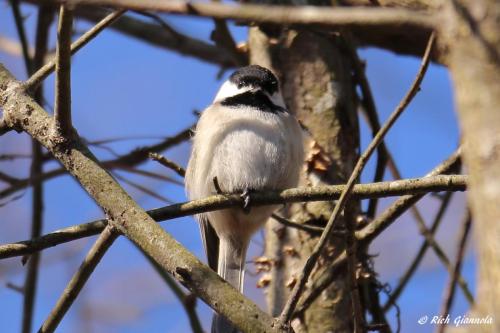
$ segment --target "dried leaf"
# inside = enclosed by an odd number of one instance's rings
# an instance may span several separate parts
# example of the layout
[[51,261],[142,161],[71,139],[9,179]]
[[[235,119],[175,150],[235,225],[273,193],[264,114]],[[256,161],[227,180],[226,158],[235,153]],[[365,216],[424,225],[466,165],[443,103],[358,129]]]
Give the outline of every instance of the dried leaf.
[[262,288],[267,287],[270,283],[271,281],[271,277],[270,276],[266,274],[260,278],[256,284],[257,289],[258,288]]

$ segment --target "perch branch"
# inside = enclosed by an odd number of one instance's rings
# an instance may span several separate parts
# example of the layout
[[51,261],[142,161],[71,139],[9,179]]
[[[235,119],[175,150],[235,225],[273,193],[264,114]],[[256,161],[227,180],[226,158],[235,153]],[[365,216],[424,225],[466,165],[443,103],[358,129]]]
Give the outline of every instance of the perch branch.
[[[459,175],[445,176],[441,175],[416,179],[410,179],[370,184],[358,184],[354,186],[352,197],[358,199],[364,199],[376,196],[378,197],[399,196],[403,194],[414,193],[419,196],[429,192],[450,191],[462,191],[466,189],[467,176]],[[107,223],[104,219],[54,231],[39,238],[15,243],[0,245],[0,259],[24,255],[78,239],[98,234],[103,230]],[[296,202],[329,201],[338,199],[346,185],[331,185],[311,188],[302,188],[290,189],[279,192],[258,192],[252,193],[252,205],[261,205],[280,204]],[[234,207],[241,207],[242,201],[240,195],[215,195],[210,197],[194,201],[176,204],[148,211],[149,215],[157,221],[163,221],[210,211]],[[364,241],[366,237],[370,237],[372,233],[362,230],[356,234],[357,238]]]

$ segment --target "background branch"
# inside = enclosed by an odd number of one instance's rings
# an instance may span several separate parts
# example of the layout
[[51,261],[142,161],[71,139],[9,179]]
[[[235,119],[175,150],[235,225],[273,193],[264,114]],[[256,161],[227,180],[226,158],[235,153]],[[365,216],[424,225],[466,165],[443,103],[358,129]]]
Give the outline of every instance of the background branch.
[[[462,263],[465,255],[466,243],[468,238],[472,223],[471,215],[469,210],[467,209],[462,225],[462,229],[460,233],[457,249],[456,257],[450,277],[449,282],[444,295],[445,295],[443,305],[441,312],[441,317],[446,317],[450,312],[453,302],[458,281],[460,278],[460,272],[462,267]],[[445,331],[446,325],[444,324],[440,324],[438,330],[439,333],[443,333]]]
[[58,36],[55,62],[56,62],[55,94],[54,117],[53,140],[65,141],[71,138],[72,131],[71,110],[71,39],[73,23],[73,12],[66,6],[61,4],[59,13]]
[[85,258],[78,270],[73,276],[47,318],[39,329],[38,333],[49,333],[54,332],[68,310],[76,299],[98,264],[106,252],[116,239],[118,235],[110,224],[103,231],[91,248]]
[[[73,43],[71,45],[71,55],[73,55],[80,49],[84,46],[99,34],[103,30],[111,24],[125,12],[125,10],[117,10],[107,16],[96,24],[95,26],[85,33]],[[48,62],[28,79],[24,84],[24,88],[28,90],[32,90],[36,88],[43,80],[55,70],[56,65],[55,59]]]

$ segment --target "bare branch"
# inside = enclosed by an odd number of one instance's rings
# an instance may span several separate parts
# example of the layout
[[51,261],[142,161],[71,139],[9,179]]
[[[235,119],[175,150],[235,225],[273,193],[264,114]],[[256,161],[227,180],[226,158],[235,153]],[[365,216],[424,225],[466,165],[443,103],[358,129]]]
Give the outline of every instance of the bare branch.
[[[353,63],[354,76],[360,88],[362,94],[361,99],[363,113],[365,114],[371,129],[373,138],[377,134],[380,129],[380,123],[378,118],[378,114],[373,96],[371,90],[369,82],[365,74],[365,70],[364,65],[358,55],[356,50],[350,41],[346,39],[347,48]],[[374,182],[382,181],[384,174],[388,158],[388,151],[384,141],[383,140],[377,148],[377,158],[374,177]],[[366,215],[371,219],[375,216],[376,209],[378,201],[375,197],[369,201]]]
[[167,273],[155,262],[145,255],[146,259],[149,261],[156,271],[162,278],[172,291],[181,303],[188,316],[193,333],[204,333],[199,318],[196,312],[196,296],[192,294],[187,294],[183,291],[175,280]]
[[38,331],[40,333],[45,333],[54,332],[66,313],[69,309],[90,277],[96,267],[106,252],[119,235],[112,229],[114,228],[110,225],[104,229],[99,237],[89,251],[79,269],[73,276],[47,318]]
[[[415,272],[422,260],[429,247],[429,243],[425,240],[424,240],[414,259],[405,272],[398,281],[398,285],[392,291],[389,298],[383,307],[384,312],[387,312],[393,304],[395,304],[397,300]],[[436,215],[429,231],[431,235],[435,235],[436,232],[441,222],[445,212],[450,202],[452,192],[448,192],[445,197],[442,201],[439,209]]]
[[[23,56],[23,51],[22,47],[20,43],[16,41],[1,35],[0,36],[0,50],[8,54],[15,56]],[[33,51],[31,48],[29,50],[30,58],[33,53]]]
[[[443,306],[441,313],[443,317],[450,313],[451,307],[452,306],[458,281],[460,277],[460,273],[462,265],[463,260],[465,255],[465,251],[466,243],[468,238],[472,223],[471,215],[469,210],[467,209],[464,220],[462,224],[462,228],[458,244],[456,258],[454,263],[452,272],[448,286],[446,290],[445,295]],[[446,325],[441,323],[438,330],[439,333],[443,333],[445,329]]]
[[21,181],[21,179],[13,177],[2,172],[0,172],[0,181],[2,181],[11,185],[14,185],[20,181]]
[[[416,94],[420,88],[420,84],[424,76],[429,63],[429,58],[434,42],[434,32],[430,38],[418,73],[408,92],[395,110],[360,157],[337,203],[324,231],[313,252],[307,260],[297,283],[292,291],[291,295],[280,316],[280,324],[285,325],[290,319],[307,280],[332,232],[336,220],[350,196],[353,187],[369,158],[378,145],[383,139],[385,135],[404,110]],[[358,330],[365,325],[358,321],[357,324]],[[354,284],[352,287],[355,293],[357,288]],[[350,248],[354,251],[355,247],[354,245]],[[347,222],[355,223],[352,220]],[[354,227],[350,229],[354,232]],[[357,306],[355,305],[355,312]]]
[[271,217],[278,222],[284,225],[285,226],[294,228],[311,233],[316,234],[320,234],[323,232],[324,228],[322,227],[305,224],[301,223],[293,222],[276,214],[272,214]]
[[[101,162],[101,165],[107,169],[124,169],[128,170],[132,167],[147,161],[150,152],[159,152],[173,147],[189,139],[190,137],[192,126],[183,130],[174,136],[166,138],[160,142],[154,145],[137,148],[128,153],[121,156],[115,159]],[[4,198],[28,186],[37,184],[46,180],[63,175],[67,174],[67,171],[63,168],[52,170],[33,178],[21,179],[14,185],[1,191],[0,192],[0,199]],[[175,179],[169,179],[167,180],[175,183]]]
[[57,140],[62,141],[70,139],[72,132],[71,109],[71,40],[73,21],[73,12],[66,6],[61,4],[59,13],[58,36],[56,54],[55,102],[54,109],[54,117],[53,140]]
[[406,8],[420,10],[427,10],[438,9],[441,4],[442,0],[375,0],[339,0],[343,5],[356,6],[376,6]]
[[381,8],[335,8],[308,6],[275,6],[246,4],[242,5],[229,5],[221,3],[209,3],[182,1],[129,0],[53,0],[47,2],[66,3],[80,5],[99,5],[117,7],[138,10],[149,10],[174,14],[209,17],[220,19],[232,19],[240,21],[295,25],[311,24],[334,27],[361,27],[366,30],[375,27],[386,27],[391,29],[395,27],[421,29],[428,31],[434,27],[435,22],[432,15],[420,13],[403,9]]
[[162,165],[172,170],[178,174],[179,176],[184,177],[186,172],[185,169],[180,166],[174,162],[157,153],[151,152],[150,151],[149,156],[150,158],[158,162]]
[[[422,195],[407,195],[399,199],[362,230],[356,232],[357,239],[364,243],[368,243],[372,241],[409,208],[411,207],[423,197]],[[422,219],[417,219],[419,230],[440,260],[452,275],[452,268],[449,259],[439,245],[434,239],[431,232],[427,228]],[[433,176],[447,172],[451,169],[455,168],[459,160],[461,149],[459,148],[456,152],[451,155],[448,159],[430,172],[427,176]],[[473,304],[473,297],[464,279],[460,276],[458,281],[463,292],[469,302]],[[389,305],[386,304],[385,308]]]
[[[408,209],[421,199],[424,195],[417,194],[413,195],[407,195],[400,198],[369,224],[361,230],[356,233],[357,238],[366,242],[371,242],[382,232],[388,227]],[[453,169],[460,161],[461,148],[458,148],[448,159],[439,165],[426,175],[423,179],[446,173]]]
[[[194,57],[207,62],[222,66],[224,68],[232,67],[236,66],[230,53],[224,49],[197,39],[191,37],[171,29],[167,29],[163,26],[142,21],[129,16],[123,16],[115,22],[110,28],[128,36],[138,39],[143,42],[188,56]],[[103,17],[107,11],[99,8],[84,6],[86,7],[78,7],[75,11],[75,15],[94,22],[98,22]]]
[[[216,44],[218,46],[228,51],[232,56],[235,62],[238,66],[242,66],[247,65],[249,61],[248,56],[240,52],[228,28],[226,21],[223,19],[214,19],[215,28],[216,29],[212,31],[211,38]],[[214,2],[221,2],[218,0],[211,0]]]
[[[347,256],[344,250],[334,262],[339,265],[325,271],[320,277],[316,279],[315,286],[306,294],[302,297],[303,301],[299,305],[295,315],[299,315],[305,311],[310,304],[318,297],[325,288],[327,288],[336,277],[336,273],[338,268],[346,263]],[[394,222],[402,213],[421,198],[424,197],[419,195],[408,195],[398,200],[383,213],[381,215]],[[438,174],[449,172],[460,162],[460,149],[455,152],[442,163],[432,170],[426,177],[432,177]],[[357,238],[360,246],[366,246],[366,242],[370,241],[372,236],[372,228],[376,221],[373,221],[355,234]],[[410,202],[402,199],[415,197],[415,200],[408,204]],[[396,212],[398,213],[395,215],[390,215]]]
[[[13,0],[11,3],[16,24],[23,52],[27,75],[31,75],[35,67],[41,65],[46,54],[48,39],[48,30],[52,21],[52,12],[42,5],[39,10],[37,22],[36,45],[34,61],[30,58],[23,20],[20,11],[18,1]],[[22,332],[27,333],[31,332],[37,287],[40,255],[36,252],[32,257],[28,264],[24,284],[22,322]],[[35,238],[40,237],[43,223],[43,183],[33,186],[32,206],[31,238]],[[32,142],[32,161],[30,173],[30,178],[38,177],[42,173],[41,146],[34,139]],[[40,102],[42,99],[42,93],[41,88],[36,91],[35,98]],[[20,182],[15,182],[10,184],[16,186]]]
[[18,33],[21,46],[22,53],[28,75],[32,73],[33,67],[31,59],[29,52],[29,47],[24,27],[23,18],[19,6],[19,0],[10,0],[11,7],[13,12],[14,19]]
[[[422,178],[369,184],[358,184],[353,187],[352,198],[363,199],[374,197],[398,196],[403,194],[414,193],[419,196],[429,192],[442,191],[462,191],[466,189],[467,176],[451,175],[453,176],[434,176]],[[38,238],[0,246],[0,259],[27,254],[78,239],[98,234],[103,230],[107,223],[104,219],[58,230]],[[146,211],[155,221],[163,221],[205,212],[233,207],[241,207],[243,198],[237,195],[215,195],[204,199],[177,204]],[[296,202],[327,201],[338,199],[346,185],[332,185],[310,188],[302,188],[290,189],[279,192],[256,192],[252,194],[252,205],[259,205],[280,204]],[[365,231],[368,226],[356,234],[358,239],[365,241],[367,237],[371,236],[371,232]]]
[[[71,45],[71,55],[75,54],[79,50],[99,34],[103,30],[121,16],[126,10],[118,10],[108,15],[83,35]],[[31,90],[35,88],[49,75],[54,71],[56,65],[55,60],[51,60],[44,66],[31,76],[24,84],[24,89]]]
[[163,202],[168,204],[173,202],[172,201],[161,195],[149,189],[142,185],[135,182],[129,180],[124,177],[121,176],[116,173],[113,173],[114,177],[133,187],[142,192]]

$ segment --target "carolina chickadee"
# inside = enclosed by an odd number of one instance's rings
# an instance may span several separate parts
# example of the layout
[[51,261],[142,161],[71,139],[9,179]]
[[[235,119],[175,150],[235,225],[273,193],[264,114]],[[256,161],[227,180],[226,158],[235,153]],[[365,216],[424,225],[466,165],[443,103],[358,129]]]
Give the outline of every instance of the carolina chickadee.
[[[199,199],[215,194],[214,176],[224,193],[243,193],[247,200],[249,191],[280,190],[296,186],[303,160],[302,131],[295,117],[288,112],[279,89],[278,80],[269,69],[253,65],[236,70],[221,87],[212,103],[202,114],[197,124],[193,140],[193,147],[187,169],[185,181],[188,197],[192,200]],[[265,223],[277,206],[258,206],[246,210],[238,207],[205,213],[197,215],[209,266],[217,271],[219,275],[241,292],[243,291],[244,268],[246,252],[252,235]],[[212,324],[212,333],[225,333],[236,332],[235,328],[223,317],[215,315]]]

